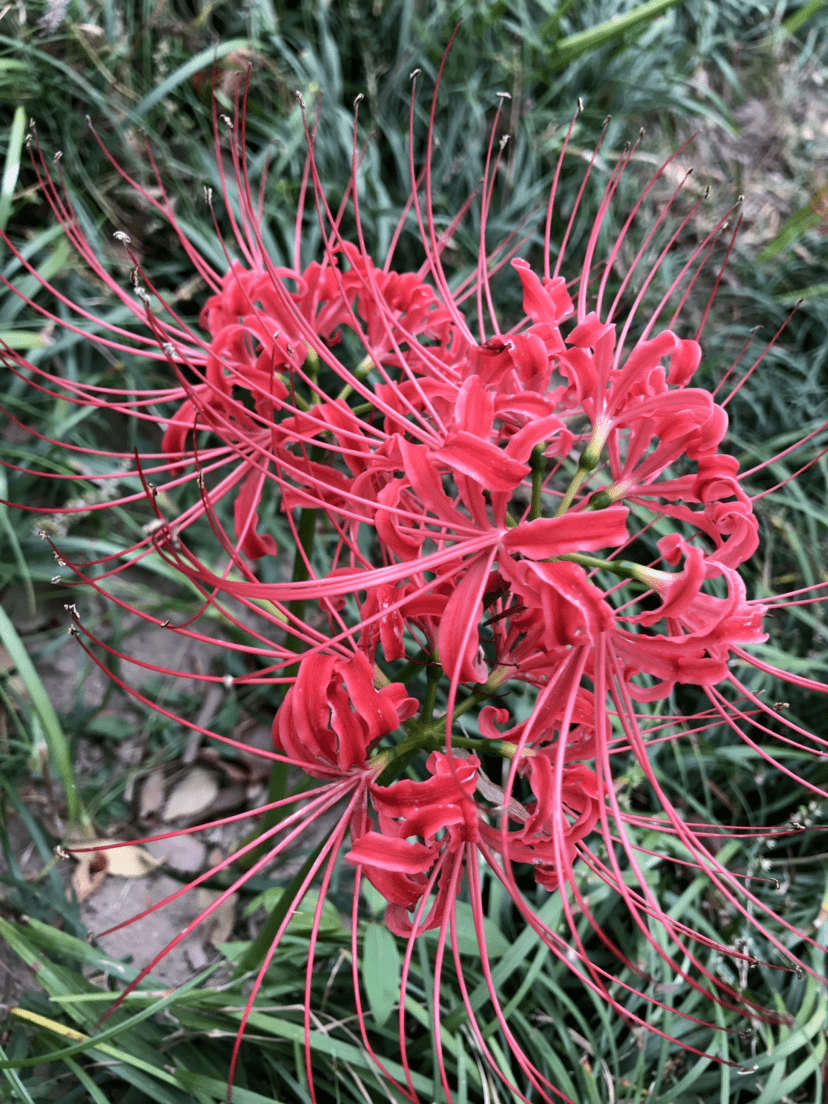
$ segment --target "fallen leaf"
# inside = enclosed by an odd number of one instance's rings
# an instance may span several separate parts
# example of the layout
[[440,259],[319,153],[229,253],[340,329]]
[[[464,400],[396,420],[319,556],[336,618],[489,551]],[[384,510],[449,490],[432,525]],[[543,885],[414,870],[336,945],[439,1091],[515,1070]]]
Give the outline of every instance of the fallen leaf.
[[[206,926],[205,940],[214,946],[227,942],[231,935],[235,924],[237,895],[235,893],[230,895],[211,913]],[[210,906],[220,894],[211,890],[199,889],[198,894],[199,905],[204,909]]]
[[97,891],[104,882],[107,872],[107,860],[104,852],[97,851],[77,855],[78,860],[72,875],[71,883],[79,903],[83,903]]
[[70,854],[80,863],[90,862],[97,856],[105,861],[105,872],[117,877],[129,878],[146,876],[162,865],[162,861],[155,858],[144,848],[111,838],[99,838],[101,839],[84,840],[77,845],[77,849],[69,848]]
[[162,862],[168,868],[180,874],[197,874],[205,869],[206,846],[203,842],[188,834],[165,839],[147,842],[147,847],[153,856]]
[[146,820],[158,812],[162,803],[164,792],[164,780],[165,776],[163,767],[158,767],[149,774],[142,785],[139,806],[139,816],[141,820]]
[[202,812],[210,806],[219,792],[219,786],[214,774],[206,769],[197,766],[189,770],[185,777],[174,787],[170,793],[162,814],[164,822],[186,817],[191,818]]

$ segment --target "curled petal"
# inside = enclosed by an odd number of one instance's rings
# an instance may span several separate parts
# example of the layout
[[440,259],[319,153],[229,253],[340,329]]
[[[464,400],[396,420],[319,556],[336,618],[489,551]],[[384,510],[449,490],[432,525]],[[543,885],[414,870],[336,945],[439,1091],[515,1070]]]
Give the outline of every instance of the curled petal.
[[316,653],[303,659],[295,682],[289,689],[274,719],[273,736],[275,746],[303,765],[309,775],[324,778],[335,778],[364,767],[371,750],[382,737],[397,728],[417,710],[417,700],[407,696],[404,686],[392,682],[377,690],[374,685],[373,670],[365,655],[358,652],[347,660]]

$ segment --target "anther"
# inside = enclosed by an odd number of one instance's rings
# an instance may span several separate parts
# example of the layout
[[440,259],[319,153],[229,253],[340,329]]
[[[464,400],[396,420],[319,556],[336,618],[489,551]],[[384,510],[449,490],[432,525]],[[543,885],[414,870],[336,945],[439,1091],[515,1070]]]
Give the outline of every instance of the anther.
[[304,112],[306,106],[304,98],[301,92],[298,89],[294,94],[301,108]]
[[221,114],[220,118],[228,130],[232,132],[234,128],[232,120],[225,114]]
[[58,575],[52,577],[51,582],[54,585],[59,585],[64,582],[63,577]]
[[364,93],[359,93],[355,98],[353,104],[355,110],[364,99]]
[[501,91],[496,93],[497,97],[503,100],[511,100],[511,94],[505,91]]
[[212,202],[213,190],[211,186],[204,186],[204,195],[208,206],[212,206]]
[[234,683],[234,677],[229,674],[225,674],[222,680],[223,686],[226,691],[229,691],[233,687]]
[[421,74],[422,70],[420,68],[416,68],[409,74],[409,79],[413,81]]
[[126,232],[122,231],[117,231],[113,233],[113,238],[126,245],[131,243],[131,238]]

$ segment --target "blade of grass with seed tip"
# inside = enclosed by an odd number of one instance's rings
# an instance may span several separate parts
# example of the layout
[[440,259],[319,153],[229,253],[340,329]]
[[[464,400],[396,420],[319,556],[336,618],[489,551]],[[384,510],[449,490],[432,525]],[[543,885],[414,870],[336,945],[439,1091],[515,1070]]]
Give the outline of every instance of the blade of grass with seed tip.
[[70,821],[82,823],[86,818],[77,791],[68,741],[52,704],[21,639],[4,608],[0,604],[0,639],[8,651],[11,660],[25,686],[41,724],[48,751],[49,760],[61,783],[66,798],[67,814]]

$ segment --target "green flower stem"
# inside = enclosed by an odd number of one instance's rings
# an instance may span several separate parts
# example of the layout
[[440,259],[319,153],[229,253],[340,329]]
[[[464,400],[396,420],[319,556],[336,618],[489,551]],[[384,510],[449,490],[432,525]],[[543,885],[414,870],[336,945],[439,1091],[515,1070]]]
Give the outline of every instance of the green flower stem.
[[[277,378],[287,389],[291,396],[291,401],[300,411],[309,412],[320,399],[313,391],[309,400],[298,393],[294,380],[289,373],[280,373]],[[307,348],[303,366],[303,370],[313,384],[317,381],[320,363],[318,355],[313,349]]]
[[542,514],[542,489],[546,466],[544,457],[545,443],[540,443],[533,448],[530,461],[532,477],[531,520],[538,519]]
[[619,560],[609,561],[581,553],[564,553],[553,558],[552,562],[566,561],[575,563],[589,569],[598,569],[607,571],[626,579],[635,579],[641,566],[631,561]]
[[421,720],[426,721],[433,716],[439,682],[442,675],[442,670],[438,667],[430,667],[427,674],[427,682],[426,691],[421,710]]
[[[405,725],[409,736],[393,748],[384,748],[375,755],[371,762],[379,771],[378,784],[387,786],[397,779],[412,760],[420,753],[429,753],[446,747],[446,716],[427,720],[425,708],[420,718]],[[491,740],[479,737],[452,736],[451,747],[464,749],[483,754],[495,754],[507,759],[514,759],[517,745],[507,741]],[[489,698],[488,691],[475,691],[455,707],[452,719],[452,724],[462,715]]]
[[433,656],[422,648],[416,656],[409,660],[401,670],[393,675],[393,681],[407,684],[412,678],[421,673],[424,667],[429,667],[433,665]]
[[555,517],[561,516],[567,512],[580,488],[597,465],[598,457],[588,448],[581,456],[577,470],[555,513]]
[[[366,379],[375,366],[372,356],[366,356],[359,364],[353,372],[354,378],[360,382]],[[338,400],[343,400],[348,398],[353,392],[353,387],[349,384],[344,386],[337,397]],[[372,409],[369,404],[367,409]]]

